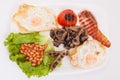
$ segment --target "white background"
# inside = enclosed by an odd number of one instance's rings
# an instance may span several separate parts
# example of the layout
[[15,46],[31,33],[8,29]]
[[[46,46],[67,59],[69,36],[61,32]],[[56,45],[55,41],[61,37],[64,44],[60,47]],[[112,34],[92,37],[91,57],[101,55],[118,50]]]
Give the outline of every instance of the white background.
[[[62,3],[63,1],[67,3],[71,3],[88,4],[94,4],[99,6],[105,9],[108,15],[109,23],[109,28],[110,38],[112,45],[110,49],[109,57],[110,57],[108,64],[102,68],[98,70],[86,73],[80,74],[61,75],[51,76],[43,77],[38,79],[36,78],[31,78],[30,80],[116,80],[120,80],[120,52],[119,54],[120,46],[120,27],[119,29],[120,25],[120,1],[118,0],[38,0],[42,3],[45,3],[47,6],[47,3],[55,3],[57,2]],[[10,23],[10,18],[12,11],[11,11],[16,3],[19,3],[19,1],[24,1],[22,0],[0,0],[0,80],[29,80],[23,73],[22,72],[17,66],[16,64],[10,61],[6,50],[5,49],[3,45],[3,42],[9,28]],[[30,0],[25,0],[28,1],[32,1]]]

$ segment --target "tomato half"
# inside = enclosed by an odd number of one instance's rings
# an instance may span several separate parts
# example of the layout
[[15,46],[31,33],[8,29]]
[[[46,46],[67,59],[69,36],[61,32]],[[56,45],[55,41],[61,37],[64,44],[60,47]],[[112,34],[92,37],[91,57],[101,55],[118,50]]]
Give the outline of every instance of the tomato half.
[[70,9],[67,9],[63,11],[58,15],[57,20],[60,25],[65,26],[75,26],[77,22],[77,17],[75,13]]

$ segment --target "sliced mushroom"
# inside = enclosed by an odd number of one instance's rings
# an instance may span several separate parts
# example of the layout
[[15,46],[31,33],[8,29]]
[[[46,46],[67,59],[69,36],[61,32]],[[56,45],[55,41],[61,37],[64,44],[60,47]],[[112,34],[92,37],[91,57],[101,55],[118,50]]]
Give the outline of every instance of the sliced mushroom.
[[88,36],[83,36],[85,37],[81,37],[81,43],[82,43],[88,39]]
[[80,45],[80,41],[78,36],[77,38],[73,39],[72,42],[74,45]]
[[84,30],[82,28],[81,30],[76,37],[72,40],[73,44],[78,46],[79,44],[80,46],[80,38],[79,38],[81,34],[82,34]]
[[50,36],[51,34],[51,38],[53,38],[54,42],[53,40],[54,45],[58,47],[60,44],[63,44],[65,48],[69,50],[71,48],[73,48],[80,45],[86,40],[89,38],[87,38],[88,36],[86,31],[83,27],[77,26],[73,27],[66,27],[58,29],[55,29],[53,32],[52,30]]
[[54,30],[51,30],[50,33],[50,38],[51,36],[54,40],[55,38],[55,34]]
[[56,30],[55,31],[55,35],[58,40],[61,40],[61,38],[60,34],[57,33],[60,31]]
[[64,41],[67,35],[67,34],[66,30],[63,34],[62,38],[60,39],[63,41]]
[[67,36],[66,41],[70,40],[70,33],[67,33]]
[[66,30],[71,30],[77,32],[78,30],[78,26],[74,26],[76,27],[72,26],[70,27],[65,27]]
[[57,47],[62,43],[58,41],[54,41],[53,44]]
[[57,35],[60,37],[64,34],[65,30],[63,29],[57,29],[56,34]]

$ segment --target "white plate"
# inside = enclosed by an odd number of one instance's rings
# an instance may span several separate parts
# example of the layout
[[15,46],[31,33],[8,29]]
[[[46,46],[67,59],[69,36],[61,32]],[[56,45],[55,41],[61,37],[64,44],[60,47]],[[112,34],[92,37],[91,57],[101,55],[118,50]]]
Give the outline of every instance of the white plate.
[[[82,10],[86,9],[92,12],[96,18],[98,23],[99,27],[105,35],[109,38],[109,33],[107,15],[105,11],[103,11],[105,10],[99,7],[94,5],[93,7],[93,5],[83,4],[82,5],[76,4],[61,3],[57,4],[47,3],[47,6],[46,4],[42,4],[38,2],[39,3],[32,2],[34,3],[30,2],[27,2],[27,4],[35,5],[37,6],[46,7],[51,9],[54,10],[55,13],[57,14],[61,11],[65,9],[69,9],[68,8],[73,10],[77,13],[81,12]],[[48,75],[57,75],[72,74],[77,73],[79,74],[88,72],[100,69],[101,68],[105,65],[106,65],[108,60],[108,55],[102,65],[99,66],[94,68],[85,70],[86,69],[81,69],[77,67],[76,69],[76,67],[72,67],[70,64],[68,56],[67,58],[66,56],[63,60],[62,66],[58,68],[57,68],[51,73]],[[15,24],[11,21],[10,27],[10,31],[7,33],[13,32],[17,32],[17,28]],[[17,9],[19,6],[20,5],[24,3],[20,3],[16,5],[15,6],[13,10],[13,15],[14,13]],[[109,53],[107,50],[107,54]]]

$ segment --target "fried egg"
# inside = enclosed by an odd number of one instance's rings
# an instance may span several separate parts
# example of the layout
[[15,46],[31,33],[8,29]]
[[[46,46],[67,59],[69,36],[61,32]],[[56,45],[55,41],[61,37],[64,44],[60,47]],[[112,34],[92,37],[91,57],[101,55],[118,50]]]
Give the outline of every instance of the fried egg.
[[42,31],[46,31],[51,29],[56,28],[57,24],[56,21],[56,17],[51,10],[47,9],[49,8],[35,6],[24,4],[23,5],[19,7],[18,11],[14,14],[13,19],[17,24],[21,32],[27,32]]
[[106,56],[106,48],[101,44],[97,41],[95,40],[87,40],[87,41],[83,43],[84,44],[80,46],[75,49],[71,50],[70,53],[71,63],[73,66],[77,66],[81,68],[90,68],[100,65],[102,63],[103,63],[104,60]]

